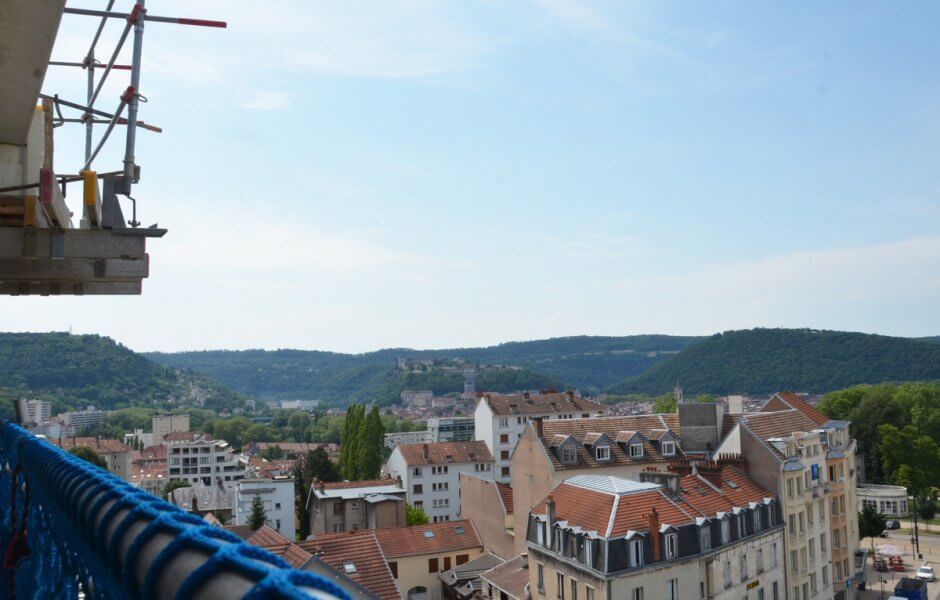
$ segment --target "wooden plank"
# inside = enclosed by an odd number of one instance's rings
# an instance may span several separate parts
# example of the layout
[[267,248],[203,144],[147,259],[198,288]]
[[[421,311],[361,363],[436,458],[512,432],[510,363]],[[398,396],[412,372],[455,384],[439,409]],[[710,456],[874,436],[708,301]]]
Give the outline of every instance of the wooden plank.
[[44,212],[41,208],[38,199],[35,195],[28,195],[23,197],[24,209],[24,213],[23,225],[29,227],[48,228],[49,224]]
[[71,228],[71,214],[65,202],[61,189],[56,181],[54,172],[50,169],[46,168],[42,168],[39,173],[40,193],[39,197],[43,208],[49,221],[60,228]]
[[[70,229],[57,233],[63,237],[63,258],[121,258],[142,259],[145,255],[145,238],[141,236],[118,235],[108,230],[93,230]],[[0,228],[0,258],[20,258],[24,256],[24,245],[29,234],[34,238],[35,258],[52,258],[51,250],[53,230],[47,229]],[[42,215],[41,209],[37,214]]]
[[146,278],[149,274],[149,261],[146,256],[142,259],[112,259],[66,258],[61,259],[41,258],[26,260],[19,258],[0,258],[0,282],[20,281],[56,281],[67,282],[90,281],[132,281]]
[[39,283],[33,282],[16,282],[0,283],[0,295],[134,295],[140,295],[142,291],[142,283],[138,281],[122,281],[118,282],[83,282],[55,283],[43,282]]
[[83,218],[81,222],[81,228],[87,228],[92,227],[97,228],[101,226],[101,200],[96,171],[81,171],[83,186]]

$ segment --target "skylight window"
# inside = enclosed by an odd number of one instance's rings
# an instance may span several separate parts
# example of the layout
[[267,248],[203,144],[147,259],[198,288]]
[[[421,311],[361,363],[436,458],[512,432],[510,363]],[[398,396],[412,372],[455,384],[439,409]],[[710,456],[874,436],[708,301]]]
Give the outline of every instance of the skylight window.
[[455,534],[460,535],[465,533],[465,528],[462,526],[456,526],[454,530]]
[[739,487],[736,483],[730,480],[724,480],[724,483],[729,487],[733,489],[738,489]]
[[429,539],[435,537],[435,535],[433,531],[428,530],[423,532],[424,537]]
[[348,574],[352,574],[357,572],[356,565],[352,562],[345,562],[343,565],[345,573]]

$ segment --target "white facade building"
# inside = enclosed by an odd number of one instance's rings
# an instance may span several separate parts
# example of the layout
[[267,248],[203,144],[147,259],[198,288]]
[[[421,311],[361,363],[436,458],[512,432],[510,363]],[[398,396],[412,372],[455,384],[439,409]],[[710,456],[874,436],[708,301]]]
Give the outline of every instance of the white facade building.
[[182,415],[166,414],[168,415],[156,415],[152,417],[152,444],[158,444],[163,443],[167,435],[176,432],[188,432],[190,429],[190,419],[188,414]]
[[88,406],[84,411],[67,412],[58,415],[64,425],[70,428],[75,432],[80,432],[87,428],[92,427],[105,420],[109,414],[109,411],[97,410],[92,406]]
[[25,414],[26,423],[39,425],[38,424],[46,422],[51,419],[51,403],[38,400],[27,400],[25,404],[26,409]]
[[167,451],[167,480],[179,479],[194,484],[231,486],[234,482],[246,477],[248,466],[247,459],[235,454],[228,442],[212,439],[210,435],[199,433],[191,433],[188,439],[175,440],[174,437],[184,437],[179,433],[169,435],[166,439]]
[[481,477],[492,478],[494,458],[484,442],[478,441],[463,442],[448,442],[400,445],[394,449],[385,467],[391,478],[400,477],[406,492],[407,503],[424,510],[433,523],[460,519],[460,474],[466,474]]
[[858,509],[860,511],[869,506],[888,517],[904,517],[910,514],[908,503],[909,499],[907,489],[901,486],[870,484],[857,484],[856,490]]
[[294,540],[296,533],[294,480],[290,478],[275,478],[271,479],[244,479],[234,483],[234,502],[233,509],[236,525],[248,525],[252,509],[252,504],[255,496],[259,496],[263,503],[267,519],[266,524],[279,532],[290,540]]
[[538,417],[545,419],[563,419],[588,418],[601,415],[603,411],[599,404],[584,399],[569,391],[562,393],[550,393],[506,395],[485,394],[479,398],[474,414],[475,439],[485,442],[495,461],[494,478],[501,483],[511,483],[511,461],[512,453],[529,420]]

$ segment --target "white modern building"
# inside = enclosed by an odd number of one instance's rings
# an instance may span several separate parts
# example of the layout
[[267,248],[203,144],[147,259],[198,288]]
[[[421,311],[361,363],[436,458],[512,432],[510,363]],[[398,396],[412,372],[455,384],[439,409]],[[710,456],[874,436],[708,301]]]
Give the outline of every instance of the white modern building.
[[167,480],[179,479],[194,484],[231,486],[233,482],[245,478],[248,468],[247,458],[236,455],[227,441],[213,439],[207,434],[196,432],[175,432],[165,436],[164,440],[167,446]]
[[309,411],[314,411],[318,404],[318,400],[287,400],[280,403],[281,409],[286,409]]
[[856,491],[859,512],[868,506],[889,517],[904,517],[910,514],[908,503],[909,499],[907,489],[901,486],[869,484],[857,484]]
[[296,533],[294,480],[289,478],[242,479],[234,484],[234,494],[233,509],[236,525],[248,525],[252,509],[252,504],[255,497],[259,496],[263,503],[267,519],[266,524],[279,532],[290,540],[294,540]]
[[407,503],[423,509],[433,523],[460,519],[460,474],[468,474],[492,478],[494,458],[483,441],[469,441],[398,445],[393,451],[385,467],[390,477],[400,477],[405,490]]
[[92,427],[105,420],[109,414],[109,411],[96,409],[92,406],[88,406],[85,411],[66,412],[58,415],[63,424],[71,430],[78,433],[85,429]]
[[495,461],[494,477],[502,483],[511,483],[511,461],[512,453],[529,420],[537,417],[545,419],[564,419],[587,418],[601,415],[603,411],[601,405],[582,398],[571,391],[561,393],[528,393],[509,395],[485,394],[479,398],[474,414],[475,439],[485,442]]
[[25,406],[24,416],[26,423],[37,425],[51,420],[51,403],[38,400],[27,400],[21,404]]
[[393,449],[398,445],[409,444],[415,444],[431,442],[434,440],[429,438],[430,434],[426,429],[419,431],[414,431],[386,433],[384,444],[386,448]]

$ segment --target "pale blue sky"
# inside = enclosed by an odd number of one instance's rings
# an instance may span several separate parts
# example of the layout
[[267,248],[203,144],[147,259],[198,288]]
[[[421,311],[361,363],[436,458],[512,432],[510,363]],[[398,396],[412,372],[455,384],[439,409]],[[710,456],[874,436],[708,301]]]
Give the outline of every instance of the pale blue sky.
[[[136,349],[291,347],[359,351],[388,346],[441,347],[575,334],[702,333],[757,326],[818,327],[914,336],[940,333],[940,149],[940,4],[929,2],[736,3],[722,2],[317,2],[148,2],[152,14],[226,19],[229,30],[207,30],[150,24],[146,33],[143,118],[166,128],[163,134],[142,134],[137,155],[144,176],[136,192],[145,224],[157,221],[171,232],[150,244],[152,274],[139,298],[6,299],[0,329],[63,329],[108,334]],[[85,49],[89,20],[65,17],[55,57],[77,61]],[[80,158],[79,131],[59,131],[57,170],[74,171]],[[80,100],[82,72],[48,75],[46,89]],[[100,169],[114,168],[114,154],[103,158]]]

